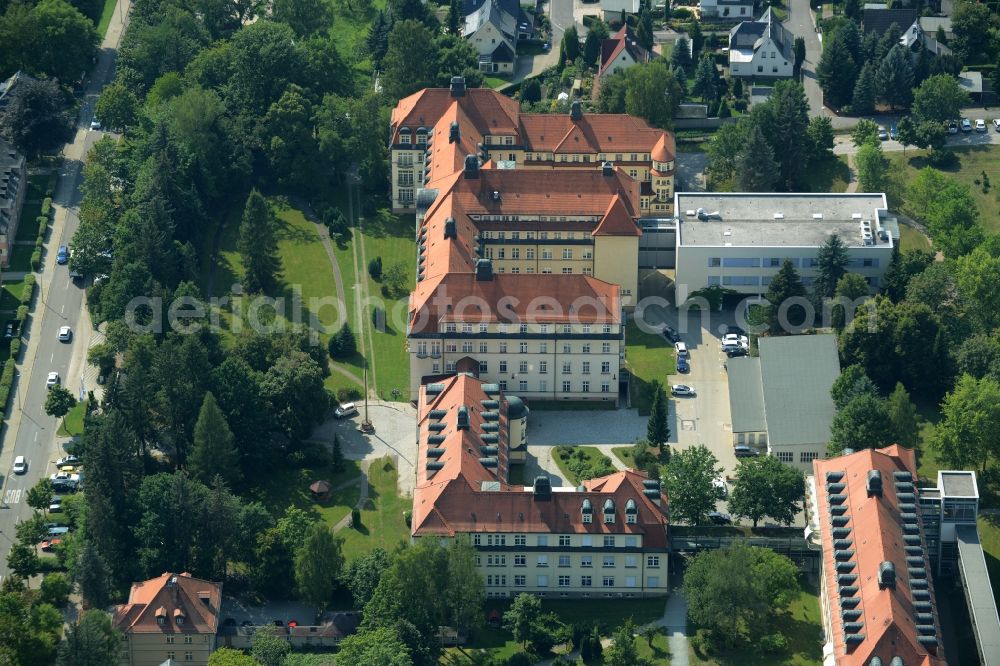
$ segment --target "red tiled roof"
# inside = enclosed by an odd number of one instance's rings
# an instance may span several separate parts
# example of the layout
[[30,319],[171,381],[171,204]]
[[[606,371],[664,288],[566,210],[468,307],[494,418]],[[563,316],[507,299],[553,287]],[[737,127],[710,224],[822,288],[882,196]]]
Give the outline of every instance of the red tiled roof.
[[[221,604],[221,584],[194,578],[188,573],[175,574],[168,572],[157,578],[132,584],[127,603],[116,607],[113,620],[115,627],[126,633],[152,633],[215,634],[218,629],[218,615]],[[165,619],[162,625],[157,621],[157,617]],[[182,624],[176,621],[181,617],[185,618]]]
[[[907,666],[946,666],[941,643],[929,650],[917,640],[916,617],[898,500],[895,488],[894,472],[908,472],[916,482],[916,465],[913,450],[894,445],[882,449],[861,451],[837,458],[814,461],[817,506],[823,547],[825,592],[828,596],[832,623],[834,653],[838,666],[868,666],[875,655],[887,666],[898,655]],[[850,573],[857,575],[857,580],[860,616],[856,621],[864,624],[858,632],[864,639],[850,647],[846,642],[833,537],[827,479],[827,472],[844,473],[839,483],[845,484],[836,494],[846,495],[849,536],[855,566]],[[884,561],[892,562],[895,569],[895,587],[879,588],[879,566]],[[871,469],[881,473],[882,494],[869,497],[867,490],[868,474]],[[935,610],[934,615],[935,634],[940,642],[941,633]],[[935,607],[933,586],[927,578],[931,604]],[[920,528],[920,548],[927,551]],[[923,566],[929,572],[925,554]]]
[[491,134],[516,135],[519,106],[517,101],[491,89],[485,88],[468,88],[462,97],[453,97],[449,88],[427,88],[400,100],[391,115],[392,143],[398,143],[399,128],[405,126],[415,130],[421,126],[430,129],[453,107],[460,107],[479,136],[487,129]]
[[632,58],[639,63],[644,63],[649,61],[651,57],[650,53],[639,44],[630,27],[625,25],[610,39],[603,40],[600,64],[598,73],[598,77],[602,76],[607,68],[621,52],[627,50]]
[[[642,119],[625,114],[583,114],[579,120],[574,120],[567,114],[521,114],[520,121],[524,140],[530,151],[560,153],[649,153],[665,131],[652,127]],[[624,160],[629,161],[630,156],[623,155]]]

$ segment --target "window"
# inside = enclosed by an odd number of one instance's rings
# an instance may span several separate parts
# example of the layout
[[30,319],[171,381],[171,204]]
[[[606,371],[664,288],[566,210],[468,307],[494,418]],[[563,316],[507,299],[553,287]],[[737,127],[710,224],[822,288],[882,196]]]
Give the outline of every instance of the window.
[[613,513],[604,513],[604,523],[609,524],[613,524],[615,521],[615,514]]
[[582,364],[582,374],[590,374],[590,362],[586,361],[585,360]]
[[514,535],[514,546],[526,546],[526,535],[520,534]]
[[572,249],[563,249],[562,254],[562,258],[565,260],[570,260],[573,258],[572,253]]
[[581,586],[584,587],[591,587],[592,585],[592,577],[590,576],[581,576]]
[[571,545],[571,537],[568,535],[559,535],[559,547],[567,547]]
[[521,587],[525,586],[526,582],[526,576],[522,575],[514,575],[514,587]]
[[541,259],[544,260],[551,260],[552,258],[552,252],[551,250],[543,249],[541,255]]
[[587,513],[589,514],[582,514],[582,522],[585,524],[591,524],[592,522],[592,514]]
[[721,258],[717,257],[710,257],[708,260],[708,267],[721,267]]
[[636,568],[637,564],[637,560],[636,556],[629,555],[625,557],[625,568]]
[[507,353],[507,343],[502,341],[499,345],[499,351],[502,355]]
[[760,267],[760,258],[748,258],[728,257],[723,260],[723,267],[732,268],[741,268]]
[[505,361],[500,361],[499,366],[499,372],[504,373],[508,372],[507,371],[507,362]]
[[636,514],[632,513],[634,514],[626,514],[626,523],[629,524],[635,524],[637,519]]
[[170,659],[175,659],[176,654],[172,651],[168,651],[167,654],[167,658]]
[[602,561],[602,568],[614,568],[615,564],[615,555],[604,555]]
[[187,644],[191,644],[193,641],[193,636],[189,635],[185,635],[184,638],[184,643]]
[[[165,639],[165,643],[168,644],[173,644],[175,639],[174,636],[166,636]],[[158,618],[158,620],[160,619],[164,619],[162,618]]]
[[602,583],[604,587],[614,587],[614,576],[604,576]]
[[482,324],[479,324],[479,333],[487,333],[488,331],[488,325],[484,323],[480,323]]
[[524,342],[520,342],[522,343],[519,343],[519,352],[523,354],[528,353],[528,343]]
[[526,373],[528,370],[528,363],[525,361],[520,361],[519,364],[518,368],[518,372],[522,373]]
[[563,344],[562,347],[562,353],[565,354],[570,354],[571,352],[571,345],[569,344]]
[[545,380],[540,380],[539,385],[539,391],[542,392],[546,392],[547,390],[547,381]]
[[610,374],[610,362],[602,362],[601,365],[601,373],[604,374]]
[[610,391],[610,383],[606,382],[602,382],[601,387],[601,392],[604,393],[609,393]]
[[570,566],[570,555],[560,555],[558,559],[558,566],[564,568]]
[[520,259],[520,248],[512,248],[511,251],[511,258],[514,259]]
[[[562,374],[571,374],[571,363],[569,362],[563,362],[562,367]],[[566,353],[568,352],[563,352]]]
[[[588,343],[582,345],[581,353],[586,354],[591,354],[591,345]],[[591,333],[588,326],[584,326],[583,334],[587,334]]]
[[625,587],[632,588],[636,587],[636,576],[627,576],[625,580]]
[[558,577],[558,587],[570,587],[570,576],[566,575],[562,575]]
[[482,537],[480,534],[474,534],[473,537],[473,545],[475,546],[479,546],[481,545]]
[[533,248],[527,248],[526,251],[526,259],[530,260],[534,260],[535,258],[535,249]]
[[659,555],[648,555],[647,558],[647,568],[659,568]]
[[542,547],[547,547],[548,545],[547,535],[537,535],[537,546]]
[[399,189],[399,198],[401,202],[407,203],[411,203],[414,198],[414,193],[413,189]]
[[561,271],[562,274],[572,274],[573,270],[572,267],[563,267]]
[[800,452],[800,463],[810,463],[814,460],[820,456],[817,452]]
[[458,348],[456,343],[447,343],[445,346],[445,351],[449,353],[456,353]]
[[616,546],[615,540],[615,536],[611,535],[605,535],[603,538],[603,543],[604,547],[608,548],[608,547],[612,548]]
[[588,555],[581,556],[581,567],[586,568],[592,568],[592,556]]
[[779,452],[775,455],[780,462],[789,463],[793,462],[793,452]]
[[654,587],[659,587],[659,576],[648,576],[647,579],[647,587],[653,588]]
[[514,567],[522,567],[526,566],[526,556],[522,554],[514,555]]
[[505,380],[499,380],[498,384],[501,390],[502,391],[506,391],[508,387],[507,385],[507,381]]
[[563,381],[562,384],[562,391],[566,393],[572,392],[571,391],[570,382],[568,381]]
[[547,362],[545,361],[540,361],[539,364],[539,374],[547,374]]
[[637,536],[625,536],[625,548],[633,548],[637,547]]
[[758,65],[757,70],[758,73],[762,73],[763,71],[763,67],[762,65]]
[[602,353],[606,354],[611,353],[611,344],[606,342],[602,344]]
[[544,568],[548,567],[548,555],[539,555],[536,563],[536,567],[540,568]]
[[482,353],[488,353],[488,343],[484,342],[480,342],[479,345],[479,352]]
[[581,391],[585,393],[589,392],[590,390],[590,382],[588,381],[583,381],[581,385]]
[[[546,354],[547,352],[547,342],[541,342],[539,348],[539,353]],[[548,332],[543,330],[543,333]]]
[[519,380],[519,385],[518,390],[522,392],[527,392],[528,390],[528,382],[525,380]]
[[462,347],[462,352],[465,353],[472,353],[473,349],[473,345],[472,342],[463,342]]
[[538,575],[536,578],[536,587],[547,587],[548,583],[548,575]]

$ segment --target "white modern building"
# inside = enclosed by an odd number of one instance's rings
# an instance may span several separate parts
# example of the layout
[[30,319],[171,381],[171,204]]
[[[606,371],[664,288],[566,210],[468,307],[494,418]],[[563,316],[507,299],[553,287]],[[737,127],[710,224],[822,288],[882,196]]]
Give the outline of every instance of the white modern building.
[[772,277],[781,269],[785,259],[791,260],[799,272],[805,286],[809,289],[815,277],[818,250],[834,233],[843,241],[850,259],[848,271],[864,276],[873,289],[878,287],[890,261],[895,240],[889,228],[895,228],[895,219],[889,212],[884,194],[843,193],[839,194],[815,193],[675,193],[676,219],[676,304],[681,305],[692,292],[715,284],[745,295],[765,295]]
[[753,0],[702,0],[699,4],[700,13],[702,17],[741,20],[748,18],[752,18],[754,14],[754,4]]

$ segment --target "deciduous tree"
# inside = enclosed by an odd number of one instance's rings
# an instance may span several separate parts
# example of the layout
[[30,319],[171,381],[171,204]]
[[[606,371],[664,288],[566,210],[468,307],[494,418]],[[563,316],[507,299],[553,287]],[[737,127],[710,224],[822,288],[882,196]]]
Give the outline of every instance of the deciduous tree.
[[897,383],[896,387],[887,400],[887,408],[898,443],[909,448],[916,448],[920,442],[920,421],[915,405],[911,402],[909,394],[901,383]]
[[400,639],[396,631],[389,627],[378,627],[374,629],[367,629],[346,638],[340,644],[337,656],[337,664],[344,666],[412,666],[413,662],[409,648]]
[[880,144],[866,143],[859,148],[855,156],[855,163],[858,175],[858,184],[860,191],[869,192],[879,192],[885,190],[888,171],[888,163],[884,156]]
[[756,528],[761,519],[768,517],[789,526],[800,509],[800,503],[804,496],[804,480],[801,472],[781,462],[777,458],[770,456],[761,456],[742,460],[737,464],[736,475],[729,501],[729,509],[734,515],[749,518]]
[[683,95],[682,89],[675,76],[662,61],[654,61],[628,68],[625,73],[626,88],[625,97],[625,112],[645,119],[652,125],[663,128],[670,127]]
[[49,390],[46,397],[44,408],[46,413],[57,418],[63,418],[76,404],[76,399],[70,391],[61,385],[56,385]]
[[311,604],[324,610],[330,602],[343,566],[343,559],[340,540],[335,537],[329,526],[322,522],[317,522],[312,525],[295,558],[295,578],[299,596]]
[[704,445],[697,445],[674,454],[666,467],[665,481],[667,496],[671,498],[671,519],[696,525],[706,520],[708,513],[714,509],[717,497],[712,481],[721,475],[722,470],[713,454]]
[[935,429],[933,443],[944,463],[956,469],[975,468],[985,473],[990,460],[996,458],[1000,452],[995,434],[1000,426],[1000,384],[992,377],[977,379],[963,374],[958,380],[953,391],[946,396],[942,405],[942,419]]
[[299,37],[308,37],[316,33],[326,32],[333,25],[333,8],[328,0],[274,0],[272,7],[272,19],[289,25]]
[[37,81],[25,80],[19,84],[12,93],[1,118],[4,128],[4,133],[19,150],[32,157],[43,151],[52,149],[70,138],[72,133],[70,116],[66,109],[66,103],[57,83],[52,80]]
[[113,130],[121,131],[136,123],[138,116],[139,103],[133,92],[121,83],[113,82],[102,90],[95,107],[96,118],[100,119],[104,127]]
[[869,448],[880,448],[896,442],[896,437],[885,402],[879,397],[869,394],[864,394],[855,397],[839,410],[833,421],[831,428],[831,440],[829,450],[830,455],[838,454],[847,448],[858,450]]
[[928,78],[919,85],[913,93],[913,100],[912,113],[920,122],[929,121],[943,123],[958,117],[961,108],[969,104],[969,96],[954,77],[944,74],[938,74]]

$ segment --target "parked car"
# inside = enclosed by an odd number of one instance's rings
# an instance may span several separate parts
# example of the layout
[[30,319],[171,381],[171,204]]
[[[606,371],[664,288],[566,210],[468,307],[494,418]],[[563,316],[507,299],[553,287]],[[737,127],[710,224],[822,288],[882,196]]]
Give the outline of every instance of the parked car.
[[683,341],[677,341],[674,345],[675,351],[678,358],[687,357],[688,355],[688,349],[686,345]]
[[1000,119],[993,119],[991,122],[996,132],[1000,132]]
[[744,346],[738,346],[740,347],[730,348],[725,350],[728,358],[748,356],[749,354],[749,349]]
[[72,339],[72,330],[70,326],[63,326],[59,328],[58,336],[58,340],[62,342],[70,342]]
[[28,469],[28,464],[26,458],[22,455],[20,455],[15,457],[12,469],[13,473],[17,475],[22,475],[26,473]]
[[681,341],[680,337],[676,330],[675,330],[668,325],[664,325],[661,331],[661,333],[666,340],[672,343],[676,343]]
[[726,329],[726,335],[730,335],[747,336],[746,331],[739,326],[735,325],[729,325]]
[[51,513],[58,513],[62,512],[62,497],[58,495],[54,495],[51,500],[48,510]]
[[755,449],[749,446],[743,445],[736,445],[734,448],[734,453],[737,458],[748,457],[755,457],[759,455],[759,452]]
[[708,515],[709,520],[714,524],[719,525],[728,525],[732,524],[732,520],[730,515],[716,511],[711,511]]
[[95,116],[90,123],[90,129],[93,130],[100,130],[101,128],[101,123]]
[[63,265],[67,263],[69,259],[69,248],[65,245],[61,245],[58,247],[56,260],[58,265]]
[[976,132],[983,133],[987,132],[987,127],[984,119],[975,119],[975,128]]
[[58,467],[69,465],[77,466],[81,464],[81,460],[76,456],[71,454],[61,458],[55,461],[55,465]]
[[341,419],[358,414],[357,406],[353,403],[345,403],[340,405],[335,409],[334,414],[335,418]]
[[726,483],[723,478],[719,477],[714,479],[712,483],[714,488],[716,489],[720,498],[724,499],[728,498],[728,488]]
[[672,385],[670,390],[672,395],[677,396],[695,396],[696,394],[695,390],[691,387],[687,385],[681,384]]
[[948,133],[951,134],[958,134],[958,122],[954,120],[950,120],[947,125]]
[[61,540],[57,538],[53,539],[46,539],[40,542],[39,547],[44,552],[50,552],[57,546],[61,543]]
[[887,131],[885,127],[880,125],[878,128],[878,135],[879,139],[883,141],[888,140],[889,136]]
[[50,389],[60,384],[61,380],[59,373],[54,371],[48,373],[46,384],[47,388]]
[[676,364],[677,371],[681,373],[687,373],[690,369],[687,357],[680,357],[680,355],[677,359]]
[[969,119],[963,118],[961,121],[960,125],[962,132],[972,132],[972,125]]
[[892,124],[889,129],[889,138],[892,140],[896,140],[898,134],[897,132],[897,128],[895,124]]
[[66,526],[50,526],[47,533],[51,537],[56,537],[64,535],[70,532],[70,528]]

